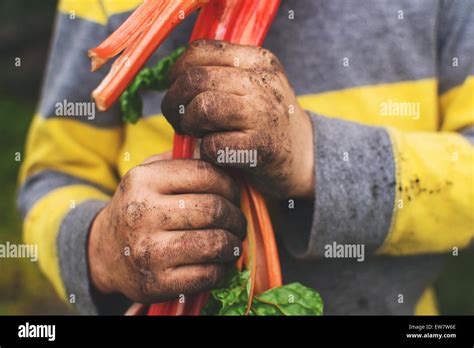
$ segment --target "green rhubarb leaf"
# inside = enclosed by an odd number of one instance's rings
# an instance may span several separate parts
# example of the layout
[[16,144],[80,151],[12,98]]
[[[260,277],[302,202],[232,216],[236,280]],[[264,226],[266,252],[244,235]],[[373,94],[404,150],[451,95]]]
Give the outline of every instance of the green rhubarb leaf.
[[[305,316],[314,315],[322,315],[323,309],[323,303],[318,293],[314,290],[304,286],[299,283],[294,283],[271,289],[254,297],[249,315],[268,316],[282,316],[301,315]],[[250,284],[250,273],[248,270],[241,272],[235,268],[229,275],[224,283],[225,287],[211,291],[211,297],[201,313],[202,315],[237,316],[245,315],[248,303]]]
[[168,56],[162,59],[153,67],[142,69],[120,97],[120,104],[123,114],[123,121],[130,123],[136,123],[142,115],[143,109],[143,105],[140,93],[144,91],[163,91],[168,89],[170,84],[169,77],[169,72],[171,67],[186,49],[185,47],[180,47]]
[[254,300],[252,306],[252,312],[256,315],[282,315],[287,316],[296,315],[303,316],[322,315],[323,311],[323,303],[319,294],[313,289],[306,287],[299,283],[291,283],[277,288],[271,289],[254,297]]
[[206,316],[213,316],[218,315],[219,312],[222,307],[221,303],[211,296],[201,311],[201,315]]
[[248,285],[250,278],[250,271],[239,272],[235,267],[229,274],[223,283],[225,287],[217,289],[211,291],[211,298],[202,311],[201,314],[206,315],[244,315],[248,301]]

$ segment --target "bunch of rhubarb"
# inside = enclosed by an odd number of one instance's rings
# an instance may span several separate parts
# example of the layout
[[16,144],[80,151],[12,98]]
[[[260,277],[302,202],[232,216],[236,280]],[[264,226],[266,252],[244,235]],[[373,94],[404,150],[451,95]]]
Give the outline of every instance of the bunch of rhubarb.
[[[122,95],[121,104],[125,119],[135,122],[141,114],[140,89],[162,90],[168,87],[167,71],[182,51],[181,49],[161,61],[153,68],[141,69],[153,53],[162,43],[174,28],[196,10],[200,10],[190,41],[201,39],[223,40],[238,44],[261,45],[279,8],[280,0],[145,0],[121,26],[107,39],[97,47],[90,50],[93,71],[99,68],[111,58],[119,54],[109,73],[92,94],[99,109],[106,110]],[[243,245],[243,253],[236,265],[236,269],[229,277],[225,288],[186,297],[184,301],[178,300],[151,305],[146,312],[150,315],[306,315],[320,315],[322,311],[322,301],[316,292],[297,283],[282,286],[282,278],[278,253],[271,222],[263,197],[239,175],[238,180],[241,187],[241,208],[247,218],[248,226],[247,237]],[[173,158],[193,158],[195,142],[191,137],[174,134]],[[139,313],[144,306],[135,305],[129,310],[129,314]]]

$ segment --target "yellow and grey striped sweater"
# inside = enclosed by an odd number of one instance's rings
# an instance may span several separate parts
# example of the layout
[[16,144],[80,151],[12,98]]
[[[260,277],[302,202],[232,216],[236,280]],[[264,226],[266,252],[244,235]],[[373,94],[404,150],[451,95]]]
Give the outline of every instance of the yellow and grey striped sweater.
[[[474,2],[470,0],[365,0],[285,0],[265,44],[280,58],[304,108],[311,112],[315,135],[315,167],[316,189],[314,202],[295,202],[295,207],[286,205],[274,223],[278,233],[285,281],[297,280],[315,288],[323,295],[326,314],[389,314],[436,313],[433,294],[430,288],[446,256],[470,246],[474,235],[473,139],[474,134]],[[88,271],[86,247],[89,227],[93,218],[113,193],[121,176],[149,156],[171,149],[172,130],[160,113],[161,93],[147,93],[144,98],[145,117],[136,125],[124,125],[118,108],[90,117],[57,114],[57,103],[89,101],[91,92],[104,75],[89,73],[88,48],[95,46],[117,27],[140,2],[136,0],[61,0],[59,7],[54,39],[41,99],[27,138],[27,155],[21,171],[19,205],[24,215],[24,237],[27,242],[39,244],[40,266],[63,299],[73,298],[81,313],[102,313],[92,299]],[[188,41],[194,16],[179,27],[152,58],[153,62]],[[364,246],[364,259],[340,258],[328,249],[356,245]]]

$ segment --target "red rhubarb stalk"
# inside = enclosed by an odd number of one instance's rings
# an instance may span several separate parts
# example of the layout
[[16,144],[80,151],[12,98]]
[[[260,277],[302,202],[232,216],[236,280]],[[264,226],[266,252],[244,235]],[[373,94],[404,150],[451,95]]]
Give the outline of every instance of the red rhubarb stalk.
[[[213,0],[202,9],[195,26],[191,40],[200,39],[213,39],[224,40],[240,44],[261,45],[276,14],[281,0],[242,0],[238,1],[226,0]],[[254,189],[242,181],[241,188],[243,193],[241,203],[248,222],[248,236],[246,244],[250,250],[245,253],[249,256],[238,261],[237,266],[244,264],[250,268],[250,275],[251,289],[246,313],[248,315],[254,292],[260,293],[274,287],[282,286],[282,279],[278,253],[271,223],[263,197]],[[193,143],[192,137],[175,134],[175,144]],[[180,158],[191,158],[193,153],[192,149],[184,147]],[[200,294],[192,299],[198,302]]]
[[[169,35],[173,29],[193,12],[209,1],[207,0],[151,0],[144,3],[145,8],[138,8],[153,20],[148,24],[138,36],[132,35],[134,40],[131,42],[127,42],[129,45],[113,64],[109,73],[97,88],[93,91],[92,95],[96,102],[98,109],[102,111],[107,109],[116,101],[153,53]],[[110,54],[107,51],[103,57],[101,54],[100,44],[99,47],[91,50],[94,59],[100,62],[104,59],[108,59]],[[126,40],[119,37],[116,42],[122,43]],[[119,53],[116,49],[110,51],[116,54]],[[157,10],[154,5],[160,4]],[[123,46],[119,44],[115,46]]]
[[[281,0],[146,0],[118,30],[100,45],[90,51],[93,71],[105,64],[109,59],[123,51],[114,63],[110,72],[92,94],[100,111],[109,108],[118,98],[151,55],[177,25],[196,9],[204,5],[198,18],[190,42],[199,39],[212,39],[223,40],[238,44],[261,45],[278,10]],[[242,189],[242,208],[248,220],[248,235],[245,241],[243,255],[236,264],[239,269],[245,267],[250,270],[250,282],[251,289],[246,314],[249,313],[254,293],[258,293],[282,285],[280,263],[270,219],[263,197],[253,188],[244,182],[243,178],[237,177]],[[184,302],[177,300],[150,306],[148,315],[199,315],[209,296],[208,292],[186,297]],[[174,139],[173,158],[193,158],[195,141],[190,137],[176,134]]]
[[244,182],[241,186],[241,208],[243,212],[247,218],[248,226],[248,232],[247,237],[248,245],[248,249],[247,258],[243,260],[250,272],[250,289],[248,299],[247,307],[245,312],[245,316],[249,314],[255,291],[257,284],[256,285],[257,275],[257,267],[262,265],[258,261],[259,256],[257,253],[257,242],[258,234],[256,229],[259,227],[254,224],[256,220],[251,207],[251,201],[249,195],[248,187]]
[[130,45],[153,21],[162,10],[163,6],[166,6],[166,2],[153,0],[145,0],[119,28],[97,47],[89,50],[89,57],[91,57],[92,71],[96,71],[111,58],[117,55]]

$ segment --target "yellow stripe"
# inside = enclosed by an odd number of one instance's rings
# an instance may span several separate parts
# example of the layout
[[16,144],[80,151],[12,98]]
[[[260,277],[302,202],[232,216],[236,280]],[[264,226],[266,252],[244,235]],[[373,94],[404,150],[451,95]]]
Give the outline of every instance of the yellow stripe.
[[474,204],[473,170],[474,156],[474,150],[470,143],[460,135],[455,133],[421,133],[401,132],[389,128],[389,133],[394,146],[397,185],[393,227],[378,253],[397,255],[403,255],[439,252],[448,252],[455,248],[467,247],[474,237],[474,212],[472,208]]
[[[299,97],[298,100],[304,109],[329,117],[335,117],[376,126],[391,126],[401,130],[412,131],[434,131],[438,129],[437,90],[437,82],[435,79],[403,82],[358,87]],[[414,106],[419,105],[419,118],[414,114],[410,116],[396,116],[396,112],[388,113],[384,111],[394,111],[394,107],[400,102],[416,104],[404,104]]]
[[439,314],[435,292],[433,288],[427,288],[423,294],[416,305],[415,310],[415,315],[424,315],[435,316]]
[[148,118],[142,119],[135,125],[127,125],[126,128],[123,146],[119,154],[118,163],[119,172],[122,177],[131,168],[141,163],[147,158],[153,155],[160,154],[171,150],[174,132],[173,129],[163,116],[158,115]]
[[143,1],[144,0],[102,0],[105,9],[108,16],[114,15],[120,13],[127,12],[132,10],[139,6]]
[[[371,125],[390,126],[405,130],[436,130],[438,126],[437,99],[437,81],[432,79],[418,81],[402,82],[382,85],[351,88],[345,90],[302,96],[297,99],[305,109],[316,112],[329,117],[337,117]],[[121,176],[132,167],[139,164],[146,158],[155,154],[170,150],[172,145],[172,129],[163,117],[155,116],[140,120],[138,124],[126,126],[126,133],[123,147],[119,154],[118,163]],[[381,116],[381,104],[390,100],[405,102],[420,102],[420,116],[418,120],[407,117]]]
[[[393,224],[388,237],[379,252],[397,255],[448,251],[455,247],[461,248],[467,246],[473,238],[474,215],[472,211],[474,197],[472,181],[473,173],[473,150],[471,145],[458,134],[448,133],[432,133],[439,129],[437,83],[434,79],[360,87],[300,97],[299,101],[305,109],[331,117],[336,117],[375,126],[387,126],[394,146],[397,171],[397,182],[402,188],[402,192],[397,189]],[[472,98],[467,101],[473,83],[470,78],[463,90],[457,89],[444,96],[444,102],[447,122],[445,128],[459,129],[461,125],[468,125],[472,116]],[[419,103],[420,110],[419,118],[413,117],[383,115],[382,108],[389,103],[404,102]],[[398,208],[398,204],[403,204],[403,208]],[[457,108],[452,108],[457,101]]]
[[20,172],[20,183],[24,182],[26,177],[45,170],[53,170],[63,172],[96,183],[109,190],[114,190],[117,184],[117,180],[114,170],[118,151],[120,147],[122,132],[122,128],[106,129],[96,128],[77,121],[58,118],[45,119],[36,114],[30,127],[26,148],[26,156]]
[[474,76],[469,76],[463,84],[450,90],[441,96],[440,101],[441,108],[444,116],[444,121],[442,126],[442,130],[452,131],[456,131],[468,126],[474,126]]
[[58,7],[59,11],[66,14],[85,19],[98,23],[102,25],[106,25],[110,16],[125,12],[131,11],[141,4],[144,0],[60,0]]
[[58,10],[63,13],[71,16],[71,21],[75,17],[79,17],[85,19],[104,25],[107,23],[107,17],[103,7],[100,0],[60,0],[58,6]]
[[25,243],[38,245],[39,261],[40,268],[52,283],[55,289],[62,298],[66,299],[65,291],[61,276],[56,241],[57,237],[62,221],[71,208],[71,201],[74,201],[76,206],[89,199],[108,200],[107,196],[96,189],[89,186],[79,185],[74,185],[55,190],[37,202],[27,215],[24,224],[24,237]]

